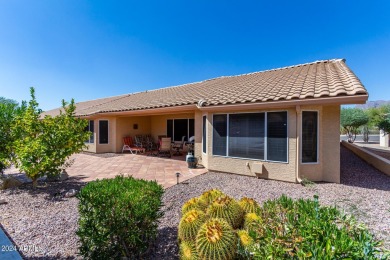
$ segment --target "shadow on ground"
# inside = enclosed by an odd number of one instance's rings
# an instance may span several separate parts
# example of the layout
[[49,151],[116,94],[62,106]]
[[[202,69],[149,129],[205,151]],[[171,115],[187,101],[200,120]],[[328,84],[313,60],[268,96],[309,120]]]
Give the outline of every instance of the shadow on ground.
[[163,227],[158,230],[158,236],[148,252],[145,256],[145,259],[178,259],[177,235],[178,229],[177,231],[177,227]]
[[44,198],[51,201],[55,200],[60,201],[64,199],[65,193],[72,189],[79,191],[87,184],[81,181],[84,177],[71,177],[65,181],[45,182],[47,181],[38,181],[38,186],[34,189],[31,182],[26,183],[16,188],[11,188],[4,191],[15,194],[23,193],[27,193],[33,197],[38,196],[36,195],[45,194]]

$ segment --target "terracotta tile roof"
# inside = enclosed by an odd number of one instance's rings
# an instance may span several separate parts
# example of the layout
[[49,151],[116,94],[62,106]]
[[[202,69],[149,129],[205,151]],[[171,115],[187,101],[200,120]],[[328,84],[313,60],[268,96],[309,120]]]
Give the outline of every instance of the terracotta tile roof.
[[[294,99],[301,100],[311,98],[333,97],[340,96],[368,95],[367,91],[355,74],[348,68],[343,59],[333,59],[269,70],[234,76],[221,77],[194,83],[113,97],[77,103],[77,115],[90,115],[100,113],[148,109],[195,104],[203,99],[203,106],[213,106],[227,104],[248,103],[290,100]],[[58,108],[44,113],[52,115],[58,113]]]

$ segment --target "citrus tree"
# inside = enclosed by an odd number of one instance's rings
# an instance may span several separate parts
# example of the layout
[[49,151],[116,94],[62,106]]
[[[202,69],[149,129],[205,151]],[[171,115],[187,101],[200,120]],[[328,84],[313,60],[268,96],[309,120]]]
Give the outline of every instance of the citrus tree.
[[15,120],[16,115],[21,113],[24,109],[24,105],[21,106],[20,107],[16,101],[4,98],[5,97],[0,97],[0,157],[0,173],[4,171],[10,164],[12,157],[12,147],[14,139],[12,133],[12,126]]
[[38,106],[35,96],[35,89],[30,88],[31,98],[24,112],[16,118],[13,128],[14,135],[17,137],[14,143],[15,163],[18,168],[33,180],[33,186],[36,187],[38,178],[47,175],[55,175],[60,173],[68,158],[73,154],[81,151],[85,147],[85,142],[89,137],[90,133],[83,131],[89,122],[75,117],[75,106],[73,98],[69,104],[62,100],[62,108],[60,115],[52,117],[50,116],[41,117],[41,111]]
[[356,108],[343,108],[341,111],[341,116],[340,121],[341,125],[346,132],[346,134],[348,138],[348,142],[352,143],[355,141],[358,130],[359,127],[368,123],[369,119],[367,115],[363,110]]

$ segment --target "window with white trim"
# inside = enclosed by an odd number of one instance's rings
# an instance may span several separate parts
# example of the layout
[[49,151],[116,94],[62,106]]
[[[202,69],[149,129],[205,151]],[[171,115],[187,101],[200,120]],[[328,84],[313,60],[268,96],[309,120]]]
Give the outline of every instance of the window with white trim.
[[314,163],[318,162],[318,111],[302,111],[302,149],[301,147],[302,155],[302,163]]
[[85,143],[94,143],[94,120],[90,120],[89,119],[88,124],[85,129],[85,132],[91,132],[91,134],[89,138]]
[[265,160],[270,161],[287,162],[288,155],[287,120],[287,111],[280,112],[252,113],[226,114],[217,114],[213,115],[213,155],[217,155],[242,158]]

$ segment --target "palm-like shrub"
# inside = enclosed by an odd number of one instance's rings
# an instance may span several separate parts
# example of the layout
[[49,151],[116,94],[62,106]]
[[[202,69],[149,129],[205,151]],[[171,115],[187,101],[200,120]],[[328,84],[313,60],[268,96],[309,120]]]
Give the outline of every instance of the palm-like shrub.
[[196,245],[197,251],[201,259],[217,259],[226,260],[233,259],[236,253],[237,240],[236,235],[232,227],[224,219],[214,218],[207,221],[200,228],[196,238]]

